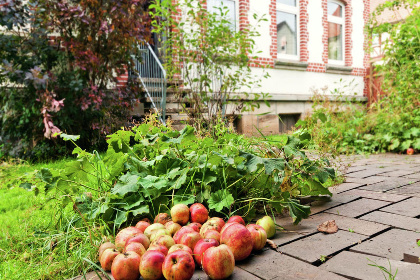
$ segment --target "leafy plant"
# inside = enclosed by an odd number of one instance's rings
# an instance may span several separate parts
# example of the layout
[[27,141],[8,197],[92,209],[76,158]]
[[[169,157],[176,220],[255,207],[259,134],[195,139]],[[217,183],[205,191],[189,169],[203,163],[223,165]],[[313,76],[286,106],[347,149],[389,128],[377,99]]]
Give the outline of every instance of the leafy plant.
[[[156,126],[146,123],[136,127],[131,131],[120,130],[108,137],[108,152],[103,156],[96,152],[88,153],[77,146],[73,153],[77,154],[77,160],[68,164],[68,167],[57,175],[52,175],[47,168],[39,171],[38,176],[44,183],[46,192],[63,193],[63,204],[70,204],[88,220],[103,220],[116,228],[146,216],[151,218],[160,212],[167,212],[172,205],[179,203],[191,204],[197,202],[205,204],[213,215],[229,216],[235,213],[251,218],[255,215],[257,208],[261,211],[271,210],[281,212],[286,209],[297,224],[309,215],[311,208],[300,204],[299,198],[305,196],[331,195],[327,187],[330,180],[335,178],[335,170],[329,167],[328,161],[322,159],[310,160],[302,150],[310,135],[285,136],[281,142],[262,140],[255,141],[233,133],[226,133],[216,139],[209,137],[202,138],[196,135],[193,128],[188,126],[179,132],[163,126]],[[61,134],[61,138],[70,136]]]
[[386,280],[392,280],[396,279],[396,274],[397,276],[398,268],[395,272],[395,274],[392,273],[392,269],[390,261],[388,260],[389,265],[389,269],[386,268],[377,264],[377,263],[369,259],[368,260],[373,263],[367,264],[370,266],[376,267],[380,269],[383,275]]
[[[151,5],[151,15],[156,19],[165,19],[154,21],[154,32],[166,34],[164,43],[165,55],[165,67],[171,78],[183,80],[178,96],[185,112],[199,133],[215,136],[217,129],[218,118],[256,109],[261,102],[265,102],[267,95],[258,91],[264,78],[268,77],[268,73],[257,75],[253,74],[250,66],[265,66],[256,62],[256,54],[255,41],[260,35],[257,30],[260,23],[268,20],[254,16],[255,23],[237,30],[235,24],[229,16],[228,7],[223,6],[212,12],[200,1],[193,0],[179,1],[175,4],[168,0],[163,0]],[[191,93],[184,94],[183,89],[191,90]]]

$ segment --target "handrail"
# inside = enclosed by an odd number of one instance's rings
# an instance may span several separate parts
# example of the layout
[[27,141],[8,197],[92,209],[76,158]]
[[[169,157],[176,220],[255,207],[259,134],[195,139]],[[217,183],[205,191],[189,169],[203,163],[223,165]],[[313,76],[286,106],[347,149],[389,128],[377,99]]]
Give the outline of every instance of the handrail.
[[135,69],[146,94],[153,108],[158,115],[162,123],[165,124],[166,104],[167,80],[167,76],[166,72],[161,63],[159,59],[148,42],[143,45],[139,45],[138,48],[142,54],[141,62],[134,58],[135,65]]

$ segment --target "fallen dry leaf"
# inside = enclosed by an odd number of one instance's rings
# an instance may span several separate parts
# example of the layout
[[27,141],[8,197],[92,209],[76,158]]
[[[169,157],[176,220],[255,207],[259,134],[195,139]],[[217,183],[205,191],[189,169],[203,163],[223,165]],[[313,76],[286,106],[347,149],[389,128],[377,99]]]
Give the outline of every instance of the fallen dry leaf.
[[319,225],[317,229],[318,229],[318,231],[329,234],[336,233],[338,231],[338,227],[335,222],[335,220],[329,220]]
[[278,246],[271,240],[267,239],[266,244],[271,248],[275,250],[276,250]]

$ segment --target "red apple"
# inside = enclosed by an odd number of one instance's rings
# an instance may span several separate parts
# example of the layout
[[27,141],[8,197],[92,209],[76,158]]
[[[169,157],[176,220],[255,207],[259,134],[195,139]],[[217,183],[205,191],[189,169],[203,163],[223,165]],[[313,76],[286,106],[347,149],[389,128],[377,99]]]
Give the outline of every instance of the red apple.
[[188,206],[187,206],[184,204],[177,204],[171,208],[171,216],[173,221],[180,224],[181,225],[186,225],[189,220],[190,213],[189,210]]
[[115,241],[116,248],[119,250],[122,250],[125,246],[128,239],[136,235],[137,234],[142,233],[141,230],[135,227],[127,227],[119,232],[116,236]]
[[132,251],[137,253],[141,257],[146,251],[145,247],[140,243],[138,242],[131,242],[131,243],[125,246],[124,252]]
[[220,244],[220,236],[221,236],[219,232],[215,230],[207,230],[204,234],[204,238],[210,239],[214,239],[218,241]]
[[149,247],[148,251],[158,251],[162,253],[166,256],[168,253],[168,248],[166,246],[157,244],[153,244]]
[[202,239],[201,235],[197,232],[193,231],[194,232],[187,233],[181,237],[180,241],[178,242],[181,244],[183,244],[191,248],[191,250],[194,250],[194,248],[197,243],[200,239]]
[[145,221],[140,221],[134,226],[139,229],[143,232],[144,232],[146,228],[150,226],[150,223],[149,223]]
[[236,216],[238,215],[234,216],[233,216],[228,219],[227,223],[239,223],[245,226],[246,225],[245,222],[241,216]]
[[100,259],[100,263],[102,268],[106,271],[110,271],[113,261],[114,260],[116,256],[120,254],[120,252],[114,248],[115,249],[109,248],[105,250],[104,250]]
[[102,244],[99,248],[98,253],[99,251],[99,255],[98,259],[100,260],[102,253],[107,249],[115,249],[116,247],[113,243],[109,242],[106,242]]
[[144,218],[140,221],[144,221],[150,224],[151,224],[151,223],[150,219],[146,217],[147,218]]
[[407,151],[407,155],[413,155],[414,153],[414,149],[412,148],[408,148]]
[[191,204],[190,209],[191,221],[194,222],[202,224],[206,222],[208,218],[208,211],[203,204],[199,203],[196,203],[192,205]]
[[169,220],[170,222],[171,218],[167,213],[159,213],[155,218],[154,223],[162,223],[160,224],[165,225]]
[[[214,218],[210,219],[202,225],[201,230],[200,228],[200,233],[203,237],[205,233],[205,232],[209,230],[215,230],[219,232],[220,232],[223,226],[224,226],[224,222],[223,220],[213,219]],[[221,223],[222,221],[223,223],[223,224]]]
[[203,255],[202,259],[202,263],[203,269],[208,276],[212,279],[218,280],[219,279],[223,279],[227,278],[233,273],[235,265],[235,259],[233,254],[230,248],[223,244],[217,247],[211,247],[206,250]]
[[173,237],[174,240],[176,244],[179,244],[180,239],[184,234],[194,232],[196,231],[190,227],[185,226],[183,227],[179,230],[177,231]]
[[265,231],[261,226],[254,224],[249,224],[249,225],[245,227],[249,230],[252,236],[254,242],[253,245],[253,250],[261,250],[265,246],[267,239],[267,235]]
[[199,264],[201,266],[202,257],[204,253],[208,248],[212,247],[219,246],[219,242],[217,240],[213,239],[202,239],[200,240],[199,240],[194,248],[194,258],[198,265]]
[[253,239],[251,234],[248,229],[244,226],[238,223],[233,223],[225,228],[221,234],[221,243],[227,245],[231,250],[234,256],[236,261],[243,260],[249,256],[253,248]]
[[115,280],[137,280],[139,277],[139,268],[141,257],[137,253],[130,251],[122,254],[117,255],[114,260],[111,267],[111,273]]
[[222,218],[218,217],[213,217],[208,220],[211,221],[212,221],[218,224],[220,228],[224,228],[223,227],[225,224],[224,220]]
[[152,245],[162,245],[168,248],[168,249],[175,245],[175,241],[174,240],[171,236],[167,235],[160,235],[162,236],[158,236],[152,243]]
[[196,232],[197,232],[199,233],[202,226],[201,224],[194,222],[195,223],[191,223],[186,226],[193,228]]
[[264,216],[264,217],[260,219],[255,223],[260,226],[263,227],[267,234],[267,238],[270,238],[274,236],[276,232],[276,226],[273,220],[270,216]]
[[141,243],[144,247],[146,249],[148,249],[150,242],[146,235],[143,234],[143,233],[139,233],[130,238],[126,241],[126,246],[131,243],[133,242],[137,242]]
[[165,224],[166,229],[168,230],[172,237],[173,236],[174,236],[177,231],[181,229],[182,226],[179,224],[172,221],[170,221]]
[[177,244],[173,245],[168,251],[168,255],[169,254],[178,250],[182,250],[187,252],[188,253],[192,255],[193,253],[193,252],[188,246],[181,244]]
[[159,223],[155,223],[151,225],[145,229],[144,234],[150,239],[152,232],[159,229],[165,229],[165,226]]
[[140,273],[144,280],[156,280],[161,278],[162,276],[162,265],[165,259],[165,255],[161,252],[159,251],[153,250],[151,251],[147,251],[142,257],[140,264]]
[[193,275],[195,270],[195,266],[194,261],[192,256],[186,252],[181,250],[178,250],[166,256],[165,260],[162,267],[163,274],[166,279],[181,280],[187,280],[191,279]]
[[221,236],[223,232],[230,226],[234,225],[236,223],[226,223],[220,232]]

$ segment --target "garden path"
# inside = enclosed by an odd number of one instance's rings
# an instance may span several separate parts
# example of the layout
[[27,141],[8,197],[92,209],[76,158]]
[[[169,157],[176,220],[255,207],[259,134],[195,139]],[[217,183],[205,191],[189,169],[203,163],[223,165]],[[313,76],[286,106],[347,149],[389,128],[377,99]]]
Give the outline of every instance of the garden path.
[[[394,275],[398,271],[395,279],[419,279],[420,271],[420,206],[420,155],[411,156],[390,154],[383,154],[366,157],[345,158],[350,167],[346,171],[346,178],[345,182],[331,189],[334,195],[330,200],[312,202],[310,218],[302,221],[299,225],[294,226],[290,217],[279,217],[276,222],[286,230],[278,233],[272,239],[278,247],[276,251],[267,247],[261,252],[253,255],[246,260],[237,263],[231,279],[245,280],[250,279],[315,279],[319,280],[338,279],[384,279],[381,270],[370,264],[375,264],[390,269]],[[327,234],[318,232],[317,225],[329,220],[334,220],[339,228],[337,233]],[[205,273],[197,269],[194,280],[207,279]],[[94,273],[86,274],[86,279],[98,279]],[[85,278],[77,276],[77,280]]]

